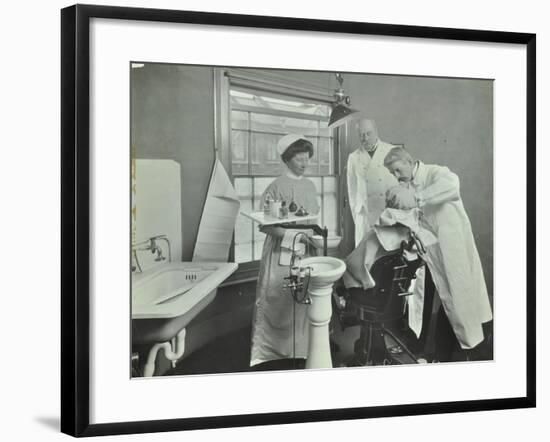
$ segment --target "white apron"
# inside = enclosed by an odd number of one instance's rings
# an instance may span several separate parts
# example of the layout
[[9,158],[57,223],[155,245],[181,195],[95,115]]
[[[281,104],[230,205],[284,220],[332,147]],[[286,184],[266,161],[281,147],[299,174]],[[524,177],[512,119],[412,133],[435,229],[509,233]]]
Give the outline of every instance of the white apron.
[[[252,328],[251,351],[250,366],[273,360],[294,358],[307,359],[309,324],[307,317],[307,305],[295,303],[289,290],[283,287],[288,281],[283,279],[289,275],[288,255],[291,250],[282,247],[283,239],[266,234],[261,257]],[[293,199],[299,206],[303,206],[309,213],[318,213],[319,208],[315,186],[312,181],[306,178],[300,179],[292,179],[284,176],[278,178],[268,186],[261,199],[261,207],[267,194],[274,198],[289,202]],[[293,231],[287,230],[286,235],[293,235]]]
[[254,312],[250,366],[271,360],[297,358],[302,359],[307,359],[309,325],[307,317],[307,305],[295,303],[289,290],[283,287],[288,281],[283,279],[289,275],[289,266],[279,264],[281,252],[281,239],[267,235],[264,244],[258,281],[256,302]]

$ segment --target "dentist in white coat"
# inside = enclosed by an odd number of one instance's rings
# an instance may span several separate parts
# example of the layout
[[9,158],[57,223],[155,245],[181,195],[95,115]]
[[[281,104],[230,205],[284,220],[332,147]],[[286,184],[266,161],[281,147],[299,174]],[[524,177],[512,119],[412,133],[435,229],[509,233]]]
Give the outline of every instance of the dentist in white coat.
[[396,185],[397,181],[384,166],[384,158],[394,146],[379,139],[375,120],[364,118],[357,122],[356,127],[358,131],[360,146],[349,155],[347,163],[347,185],[350,208],[355,226],[355,245],[357,246],[366,234],[375,224],[386,205],[386,193],[388,189]]
[[404,209],[419,207],[422,212],[420,222],[423,227],[432,230],[439,242],[428,247],[423,257],[430,271],[444,310],[461,350],[473,349],[484,340],[482,324],[492,320],[492,313],[482,268],[468,216],[462,203],[458,176],[445,167],[434,165],[428,165],[414,159],[404,148],[396,147],[389,152],[384,161],[384,165],[399,180],[400,185],[388,191],[388,200],[393,207]]

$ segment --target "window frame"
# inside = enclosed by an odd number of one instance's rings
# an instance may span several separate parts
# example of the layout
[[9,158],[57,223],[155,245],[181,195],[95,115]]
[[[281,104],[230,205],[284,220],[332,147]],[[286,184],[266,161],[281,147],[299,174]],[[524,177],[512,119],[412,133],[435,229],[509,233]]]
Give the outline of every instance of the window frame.
[[[316,90],[306,83],[300,84],[284,79],[237,69],[223,68],[214,68],[213,72],[214,92],[214,135],[216,155],[226,170],[231,181],[234,185],[235,178],[253,178],[269,177],[273,175],[234,175],[232,164],[231,135],[231,104],[230,91],[233,86],[236,90],[253,91],[267,96],[284,97],[290,97],[309,102],[316,102],[329,105],[334,103],[334,97],[327,91]],[[345,171],[341,159],[342,144],[347,138],[347,129],[332,129],[333,155],[334,166],[331,174],[320,175],[316,174],[307,176],[312,178],[332,176],[336,178],[337,187],[336,191],[337,199],[337,225],[338,231],[342,232],[344,211],[347,202],[345,198]],[[222,284],[226,286],[256,280],[258,276],[260,259],[252,261],[238,263],[238,269]],[[235,110],[269,114],[290,116],[290,113],[269,109],[258,109],[253,106],[240,105]],[[233,234],[228,261],[235,262],[235,239]],[[238,79],[236,87],[231,81],[232,75],[249,82],[253,86],[245,87]],[[313,116],[296,112],[295,118],[316,120],[320,118]],[[248,164],[252,161],[251,154],[248,147],[247,152]],[[273,84],[276,90],[269,90],[269,84]],[[255,84],[262,85],[255,88]]]

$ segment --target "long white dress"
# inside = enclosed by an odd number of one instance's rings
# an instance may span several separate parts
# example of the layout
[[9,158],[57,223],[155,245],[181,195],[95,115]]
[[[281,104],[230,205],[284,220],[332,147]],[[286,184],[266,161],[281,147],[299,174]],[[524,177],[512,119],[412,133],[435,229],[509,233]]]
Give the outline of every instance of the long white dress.
[[492,313],[482,267],[469,220],[462,203],[458,176],[445,167],[434,165],[428,165],[418,162],[417,170],[410,184],[414,187],[422,212],[421,222],[423,228],[431,229],[439,241],[428,248],[424,258],[430,270],[434,283],[454,332],[462,348],[471,349],[484,340],[482,324],[492,320]]
[[[289,291],[282,286],[288,282],[283,279],[289,274],[289,266],[280,264],[282,238],[266,235],[263,248],[257,287],[252,329],[252,336],[250,365],[253,366],[266,361],[291,358],[307,358],[308,334],[307,305],[295,303]],[[315,214],[319,212],[316,188],[312,181],[306,178],[297,179],[285,175],[278,178],[268,186],[261,199],[262,205],[268,193],[272,199],[285,200],[289,205],[293,198],[297,206],[302,206],[310,213]]]

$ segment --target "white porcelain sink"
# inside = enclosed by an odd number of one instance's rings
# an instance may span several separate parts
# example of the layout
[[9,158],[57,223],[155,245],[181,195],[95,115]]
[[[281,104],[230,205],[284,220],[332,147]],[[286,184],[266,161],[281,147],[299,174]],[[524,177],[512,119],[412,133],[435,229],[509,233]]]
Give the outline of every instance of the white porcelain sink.
[[[338,247],[341,241],[341,236],[329,236],[327,239],[327,248],[329,249],[333,249]],[[312,235],[311,239],[314,245],[317,249],[323,249],[324,245],[324,240],[323,236],[319,235]]]
[[341,260],[337,258],[325,256],[314,256],[302,260],[300,265],[303,267],[310,267],[310,278],[320,284],[331,284],[340,278],[346,270],[346,264]]
[[132,319],[172,318],[184,315],[199,303],[237,269],[237,263],[229,263],[171,262],[141,273],[132,273]]

